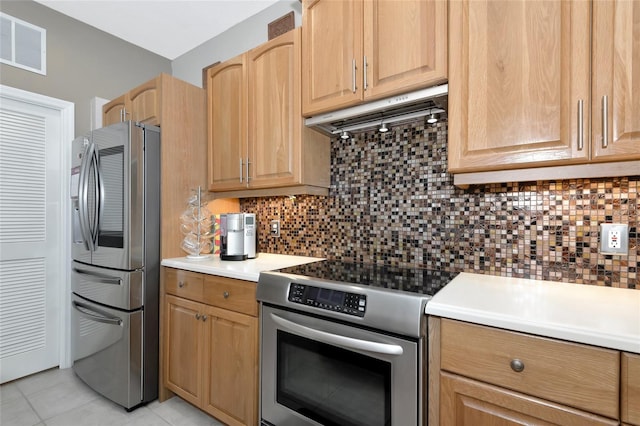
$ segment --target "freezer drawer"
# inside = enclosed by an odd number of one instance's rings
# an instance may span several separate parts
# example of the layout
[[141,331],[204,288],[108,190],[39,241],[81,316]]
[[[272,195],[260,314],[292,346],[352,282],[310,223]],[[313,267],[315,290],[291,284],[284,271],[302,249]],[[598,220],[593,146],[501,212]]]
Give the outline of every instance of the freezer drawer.
[[125,310],[133,310],[142,307],[143,303],[143,285],[144,275],[142,271],[134,271],[130,272],[101,268],[87,265],[74,261],[72,264],[72,291],[84,298],[109,306]]
[[95,304],[74,294],[72,298],[72,326],[74,371],[83,381],[97,392],[128,409],[141,404],[144,399],[143,390],[143,311],[123,312]]

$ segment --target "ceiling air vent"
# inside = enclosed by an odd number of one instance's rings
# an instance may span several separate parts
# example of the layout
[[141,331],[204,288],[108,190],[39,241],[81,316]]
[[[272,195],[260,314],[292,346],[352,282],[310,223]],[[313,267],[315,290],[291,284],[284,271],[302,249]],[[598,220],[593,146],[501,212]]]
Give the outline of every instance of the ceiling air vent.
[[0,62],[23,69],[41,74],[46,75],[46,30],[11,16],[4,13],[0,13]]

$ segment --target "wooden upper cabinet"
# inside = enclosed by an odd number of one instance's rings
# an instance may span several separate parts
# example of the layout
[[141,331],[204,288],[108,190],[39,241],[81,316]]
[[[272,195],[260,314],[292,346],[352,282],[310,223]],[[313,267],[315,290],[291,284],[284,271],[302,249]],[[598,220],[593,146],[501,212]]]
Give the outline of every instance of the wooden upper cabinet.
[[366,78],[363,83],[365,99],[378,98],[423,87],[447,81],[447,2],[442,0],[432,1],[386,1],[364,1],[364,51]]
[[103,126],[107,126],[113,124],[118,123],[123,121],[123,114],[126,109],[127,95],[125,94],[114,99],[103,106]]
[[246,84],[246,54],[243,54],[211,68],[207,72],[208,146],[208,173],[209,191],[221,191],[246,188],[246,181],[247,173],[245,161],[247,157],[246,151],[247,135]]
[[462,0],[449,2],[449,172],[493,170],[522,167],[585,162],[589,159],[590,51],[590,3],[585,1],[519,1]]
[[161,83],[160,81],[161,77],[157,77],[137,87],[128,93],[130,109],[130,116],[125,117],[128,119],[150,125],[160,125],[161,119]]
[[279,37],[273,42],[265,44],[248,52],[248,132],[250,165],[249,166],[250,186],[254,188],[285,185],[300,182],[300,142],[302,129],[300,107],[300,30],[296,29]]
[[[640,1],[617,0],[619,1],[593,1],[593,40],[592,65],[593,69],[592,86],[592,118],[593,160],[598,161],[640,159]],[[606,140],[604,136],[603,127],[607,129]]]
[[347,0],[343,1],[323,0],[303,0],[302,68],[303,100],[303,115],[308,116],[357,104],[370,100],[429,86],[447,81],[447,2],[440,0],[406,0],[402,1],[382,0]]
[[310,115],[319,112],[344,107],[358,103],[362,98],[360,89],[363,81],[362,72],[363,49],[362,44],[362,0],[335,1],[329,0],[304,0],[303,5],[302,28],[303,57],[302,68],[303,90],[302,94],[304,115]]
[[161,121],[161,89],[163,76],[162,75],[142,84],[119,97],[114,99],[103,106],[103,126],[104,126],[128,120],[159,126]]

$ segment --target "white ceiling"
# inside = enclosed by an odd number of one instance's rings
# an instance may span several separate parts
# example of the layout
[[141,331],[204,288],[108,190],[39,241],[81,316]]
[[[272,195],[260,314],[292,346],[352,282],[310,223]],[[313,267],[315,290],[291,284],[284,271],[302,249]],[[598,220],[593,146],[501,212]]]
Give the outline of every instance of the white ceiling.
[[171,60],[176,58],[280,0],[94,0],[36,0],[37,2],[55,10]]

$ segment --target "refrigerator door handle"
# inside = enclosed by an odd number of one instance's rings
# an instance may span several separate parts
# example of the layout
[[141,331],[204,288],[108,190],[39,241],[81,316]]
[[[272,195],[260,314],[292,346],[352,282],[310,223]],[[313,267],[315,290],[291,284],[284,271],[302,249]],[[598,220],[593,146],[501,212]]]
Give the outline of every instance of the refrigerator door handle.
[[94,321],[108,324],[120,326],[122,325],[122,321],[120,318],[108,315],[106,312],[92,308],[88,305],[76,301],[72,301],[73,306],[81,315],[90,319]]
[[[87,190],[89,171],[92,153],[91,152],[92,144],[87,144],[84,151],[80,168],[79,184],[78,191],[78,208],[80,231],[86,250],[92,251],[92,246],[90,247],[89,242],[91,238],[90,231],[90,226],[88,218],[88,194]],[[88,143],[87,139],[84,140]]]
[[98,154],[94,143],[92,147],[91,163],[92,165],[91,169],[93,173],[94,190],[94,204],[93,215],[91,225],[91,239],[92,251],[96,251],[98,242],[99,228],[99,220],[101,204],[100,196],[101,197],[100,191],[101,189],[99,181],[100,177],[99,172]]
[[99,274],[84,270],[77,268],[73,268],[73,271],[78,274],[85,275],[92,277],[94,282],[98,282],[108,284],[122,285],[122,279],[120,278]]

